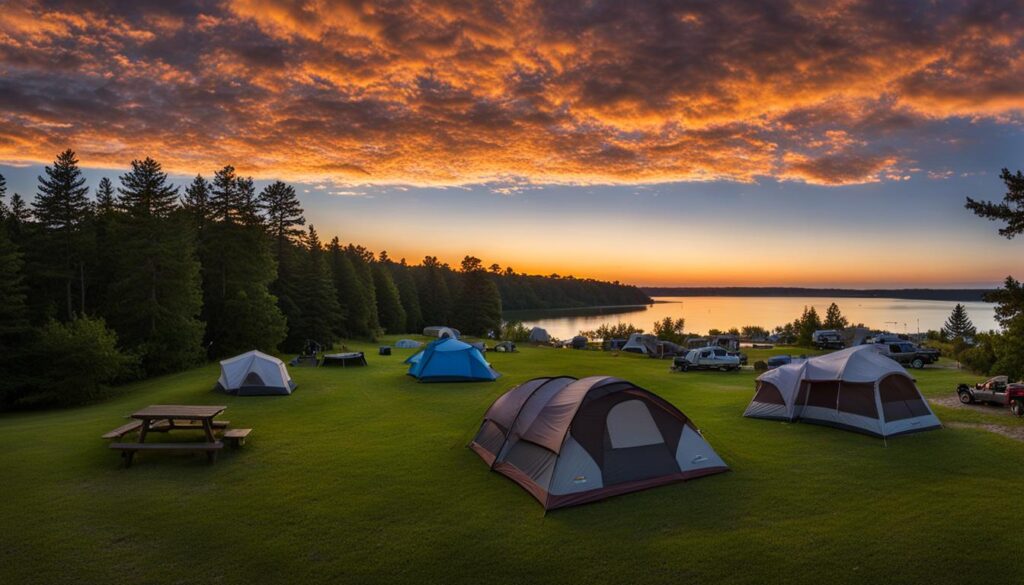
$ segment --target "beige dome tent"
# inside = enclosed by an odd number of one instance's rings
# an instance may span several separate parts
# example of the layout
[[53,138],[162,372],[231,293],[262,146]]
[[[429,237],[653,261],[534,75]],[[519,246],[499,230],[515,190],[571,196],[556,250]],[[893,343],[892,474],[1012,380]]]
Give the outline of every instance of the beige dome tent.
[[613,377],[595,376],[577,380],[571,377],[539,378],[525,382],[502,395],[490,407],[470,447],[494,470],[507,476],[529,492],[547,509],[576,505],[660,485],[727,471],[727,467],[684,414],[660,397],[629,382]]
[[940,428],[941,424],[905,369],[893,360],[881,354],[871,345],[862,345],[778,367],[758,377],[756,394],[743,415],[748,417],[790,421],[799,420],[884,437]]

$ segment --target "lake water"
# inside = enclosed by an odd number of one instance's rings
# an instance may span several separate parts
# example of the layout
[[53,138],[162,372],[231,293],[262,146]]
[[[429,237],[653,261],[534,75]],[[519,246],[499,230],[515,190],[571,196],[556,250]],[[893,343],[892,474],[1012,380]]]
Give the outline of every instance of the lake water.
[[[823,318],[829,303],[835,301],[851,324],[863,323],[869,327],[899,333],[914,333],[940,329],[957,303],[948,301],[929,301],[871,298],[760,297],[656,297],[657,304],[645,307],[612,308],[509,313],[506,318],[520,320],[526,325],[544,327],[552,336],[562,339],[570,338],[582,330],[593,330],[605,323],[630,323],[650,332],[653,323],[667,316],[686,318],[686,332],[705,334],[710,328],[725,329],[754,325],[770,328],[798,319],[805,306],[813,306]],[[992,304],[981,302],[964,302],[968,314],[979,332],[997,328]]]

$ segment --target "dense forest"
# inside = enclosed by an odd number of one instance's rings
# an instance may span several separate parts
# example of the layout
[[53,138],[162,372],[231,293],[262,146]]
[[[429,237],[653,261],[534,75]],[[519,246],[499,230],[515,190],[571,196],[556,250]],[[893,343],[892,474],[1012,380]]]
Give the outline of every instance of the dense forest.
[[92,398],[106,383],[163,374],[255,348],[270,352],[297,352],[310,340],[329,346],[344,338],[373,339],[384,333],[420,332],[427,325],[450,325],[476,336],[501,335],[503,310],[645,303],[651,300],[635,287],[570,277],[526,275],[467,255],[456,268],[429,255],[416,265],[333,237],[326,241],[306,219],[294,188],[278,180],[257,193],[253,180],[226,166],[207,178],[198,175],[183,189],[170,183],[160,164],[149,158],[133,161],[117,186],[105,177],[93,188],[87,185],[73,150],[62,152],[40,177],[36,195],[30,202],[17,193],[6,199],[6,183],[0,175],[0,381],[0,406],[76,402]]

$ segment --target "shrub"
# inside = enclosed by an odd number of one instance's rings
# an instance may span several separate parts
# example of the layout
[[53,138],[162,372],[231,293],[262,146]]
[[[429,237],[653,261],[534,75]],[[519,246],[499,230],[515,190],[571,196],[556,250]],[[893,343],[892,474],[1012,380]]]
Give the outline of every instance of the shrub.
[[762,360],[758,360],[753,364],[754,370],[760,372],[767,371],[768,365],[766,361]]
[[117,349],[117,335],[107,327],[102,318],[79,317],[68,323],[51,322],[42,328],[34,353],[34,361],[40,377],[33,391],[21,400],[21,404],[42,404],[65,405],[78,404],[94,400],[102,394],[106,384],[117,379],[130,369],[135,360]]
[[503,324],[501,335],[501,339],[517,342],[525,342],[529,341],[530,329],[518,321],[510,321]]

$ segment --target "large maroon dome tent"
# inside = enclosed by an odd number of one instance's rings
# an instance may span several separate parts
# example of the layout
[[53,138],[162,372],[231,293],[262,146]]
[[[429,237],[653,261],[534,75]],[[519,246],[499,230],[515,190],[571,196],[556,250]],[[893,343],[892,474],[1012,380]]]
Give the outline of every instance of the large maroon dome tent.
[[470,446],[492,469],[509,477],[533,495],[547,510],[590,502],[611,496],[727,471],[727,467],[688,418],[674,406],[652,393],[624,380],[612,377],[596,376],[576,380],[571,377],[539,378],[528,381],[510,390],[496,400],[488,410],[477,434]]

